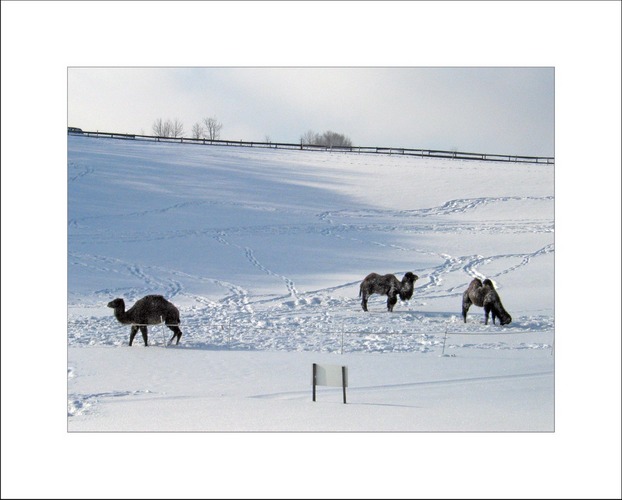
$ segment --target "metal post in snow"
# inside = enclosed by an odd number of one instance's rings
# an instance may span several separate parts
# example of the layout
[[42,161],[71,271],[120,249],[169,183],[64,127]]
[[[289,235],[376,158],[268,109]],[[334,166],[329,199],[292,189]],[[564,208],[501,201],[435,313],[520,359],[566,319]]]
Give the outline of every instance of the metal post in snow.
[[165,347],[167,347],[166,337],[165,326],[164,321],[162,316],[160,316],[160,321],[162,325],[162,332],[164,344]]

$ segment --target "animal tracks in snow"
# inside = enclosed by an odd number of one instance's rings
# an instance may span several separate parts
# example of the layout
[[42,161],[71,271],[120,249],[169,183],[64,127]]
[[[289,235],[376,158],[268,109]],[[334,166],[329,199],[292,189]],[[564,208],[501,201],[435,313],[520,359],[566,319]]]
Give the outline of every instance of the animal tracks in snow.
[[290,296],[297,300],[298,300],[298,293],[294,285],[293,281],[285,276],[280,275],[268,269],[259,262],[256,258],[253,252],[250,248],[245,249],[245,254],[248,260],[256,267],[260,269],[269,275],[274,276],[283,280]]
[[148,390],[141,390],[137,391],[115,391],[103,393],[91,394],[83,394],[69,393],[67,402],[68,406],[67,412],[67,416],[70,417],[87,414],[93,412],[99,402],[105,399],[114,398],[133,396],[138,396],[150,393],[152,392]]
[[[549,233],[554,231],[553,210],[554,197],[550,196],[543,197],[509,197],[462,199],[452,200],[436,207],[408,210],[350,209],[322,212],[317,218],[329,225],[324,234],[341,234],[359,231],[364,231],[422,233],[432,231],[436,232],[467,233],[471,232],[506,233],[520,233],[524,232],[541,233]],[[503,220],[489,219],[465,220],[446,217],[472,213],[487,206],[499,207],[506,204],[519,207],[521,202],[535,203],[550,208],[551,218],[532,220],[520,218],[509,208],[509,215]],[[434,218],[438,219],[433,222],[427,221]]]
[[[450,161],[244,150],[171,147],[165,163],[138,144],[95,141],[72,144],[68,160],[69,207],[68,228],[68,343],[79,345],[127,345],[128,327],[117,323],[105,304],[114,297],[124,297],[129,304],[149,293],[163,294],[180,308],[183,336],[179,348],[273,349],[337,351],[344,350],[437,352],[444,332],[455,328],[474,335],[498,334],[499,326],[483,325],[480,315],[472,314],[465,325],[460,320],[460,295],[473,277],[492,278],[504,293],[526,282],[528,273],[550,272],[554,251],[554,203],[547,182],[552,179],[552,167],[513,167]],[[368,272],[401,273],[414,271],[419,277],[412,300],[398,303],[393,314],[386,314],[385,299],[372,295],[367,316],[361,310],[357,287]],[[524,333],[554,329],[552,298],[548,303],[514,307],[510,297],[505,304],[515,320],[505,331]],[[430,179],[439,192],[424,192],[399,185],[388,178],[415,181],[418,189]],[[401,188],[394,199],[375,201],[391,186]],[[381,175],[387,167],[393,169],[387,178]],[[518,196],[514,194],[536,193],[543,196]],[[155,327],[154,340],[162,337]],[[113,193],[118,203],[109,203]],[[184,158],[192,150],[197,156]]]

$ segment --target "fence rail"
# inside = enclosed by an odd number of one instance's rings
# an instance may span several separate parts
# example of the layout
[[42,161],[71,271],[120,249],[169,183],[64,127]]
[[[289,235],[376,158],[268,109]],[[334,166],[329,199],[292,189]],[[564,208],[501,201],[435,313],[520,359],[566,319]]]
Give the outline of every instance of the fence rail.
[[68,135],[80,135],[92,137],[98,137],[131,140],[141,140],[161,142],[239,147],[252,147],[278,149],[315,151],[324,151],[352,153],[381,154],[436,158],[444,158],[466,160],[491,161],[498,161],[518,163],[528,163],[551,164],[555,163],[554,157],[546,157],[477,153],[424,149],[395,148],[387,147],[339,146],[327,146],[296,143],[285,143],[246,141],[216,140],[179,137],[177,138],[167,137],[92,131],[69,131]]

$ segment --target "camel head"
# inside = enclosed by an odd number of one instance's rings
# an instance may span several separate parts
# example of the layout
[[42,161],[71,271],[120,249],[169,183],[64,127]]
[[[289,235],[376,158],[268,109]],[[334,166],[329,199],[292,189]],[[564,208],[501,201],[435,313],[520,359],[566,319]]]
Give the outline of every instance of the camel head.
[[512,319],[512,318],[509,313],[502,308],[502,305],[497,312],[497,314],[501,326],[504,326],[511,323]]
[[415,281],[419,279],[419,277],[411,272],[406,272],[403,277],[402,280],[402,284],[409,283],[413,285]]
[[107,304],[108,307],[115,309],[121,308],[123,311],[125,308],[125,304],[123,299],[121,298],[116,298]]
[[404,301],[409,300],[412,296],[414,292],[414,283],[418,280],[418,276],[410,272],[406,272],[401,282],[401,289],[399,293],[400,299]]

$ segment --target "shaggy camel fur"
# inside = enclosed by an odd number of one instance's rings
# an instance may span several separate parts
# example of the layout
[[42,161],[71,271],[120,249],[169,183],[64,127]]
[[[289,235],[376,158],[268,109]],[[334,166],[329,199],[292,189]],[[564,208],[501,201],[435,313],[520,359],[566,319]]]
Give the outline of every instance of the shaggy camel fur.
[[117,298],[108,303],[108,307],[113,308],[116,319],[123,324],[131,324],[129,343],[130,347],[138,330],[140,329],[144,342],[144,346],[148,346],[147,329],[147,325],[154,325],[164,322],[173,333],[171,338],[169,344],[176,338],[176,344],[178,344],[181,337],[182,333],[179,327],[180,318],[179,309],[161,295],[147,295],[136,302],[129,310],[125,311],[125,304],[123,298]]
[[393,311],[393,307],[397,302],[397,297],[404,301],[409,300],[412,296],[414,292],[414,283],[419,277],[411,272],[406,272],[400,282],[393,274],[380,275],[376,273],[371,273],[365,277],[360,286],[359,297],[363,297],[361,304],[364,311],[368,311],[367,304],[369,296],[373,294],[387,295],[387,308],[389,312]]
[[463,294],[462,303],[462,314],[465,324],[468,310],[472,304],[484,308],[485,316],[485,324],[488,324],[489,314],[492,313],[492,320],[494,325],[496,317],[498,317],[502,326],[509,324],[512,320],[511,316],[504,308],[491,280],[486,278],[483,282],[479,278],[474,278],[467,289]]

